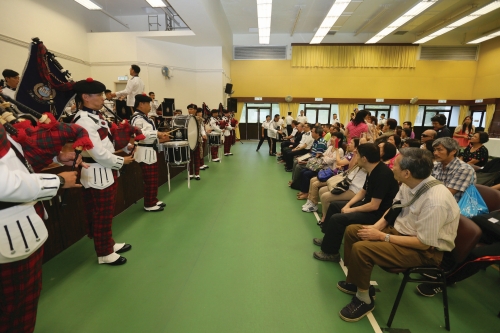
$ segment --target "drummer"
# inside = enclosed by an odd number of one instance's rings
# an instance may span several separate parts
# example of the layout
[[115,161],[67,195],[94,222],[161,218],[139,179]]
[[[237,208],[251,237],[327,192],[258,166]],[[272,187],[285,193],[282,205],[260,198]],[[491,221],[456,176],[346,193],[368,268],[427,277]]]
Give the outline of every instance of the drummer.
[[203,164],[200,166],[200,170],[205,170],[209,168],[209,166],[205,164],[205,156],[206,152],[205,148],[207,143],[207,134],[205,128],[205,123],[203,117],[203,109],[201,108],[197,108],[196,115],[196,117],[198,121],[199,127],[203,128],[202,129],[202,133],[204,133],[201,151],[201,159],[200,164]]
[[132,117],[131,124],[141,129],[142,133],[146,136],[146,139],[139,142],[136,152],[134,154],[135,161],[139,162],[142,171],[144,184],[144,210],[148,212],[156,212],[163,211],[166,205],[157,199],[159,179],[159,169],[157,159],[157,149],[158,137],[163,141],[168,138],[168,134],[157,131],[154,121],[147,116],[151,109],[151,98],[144,94],[135,95],[135,102],[134,106],[135,112]]
[[[211,130],[211,133],[221,135],[222,131],[219,126],[219,121],[218,117],[219,111],[218,109],[212,109],[211,113],[212,115],[209,122]],[[218,155],[219,147],[220,143],[219,145],[213,145],[210,147],[211,149],[212,162],[220,162],[220,159]]]
[[[194,179],[199,180],[201,179],[199,174],[201,162],[201,158],[203,151],[201,147],[205,138],[206,140],[206,133],[204,127],[200,123],[196,117],[198,126],[197,135],[197,144],[195,149],[191,150],[191,154],[192,158],[190,160],[190,176],[191,180],[194,176]],[[189,104],[187,107],[189,115],[196,116],[197,110],[197,105],[193,104]]]

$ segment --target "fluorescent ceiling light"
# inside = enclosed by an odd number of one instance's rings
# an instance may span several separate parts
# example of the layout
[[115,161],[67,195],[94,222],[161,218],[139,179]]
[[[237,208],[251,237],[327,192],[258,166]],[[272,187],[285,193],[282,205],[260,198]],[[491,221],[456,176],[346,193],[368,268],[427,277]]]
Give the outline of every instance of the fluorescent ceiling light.
[[156,8],[163,7],[167,7],[165,3],[161,0],[146,0],[150,6]]
[[500,8],[500,0],[496,0],[491,3],[468,15],[460,19],[437,31],[413,43],[415,44],[421,44],[450,31],[481,16],[497,9]]
[[336,0],[320,26],[316,32],[313,38],[309,44],[319,44],[327,34],[338,19],[344,11],[351,1],[352,0]]
[[500,36],[500,30],[495,32],[494,32],[484,36],[471,41],[466,44],[478,44],[484,41]]
[[257,8],[258,22],[259,40],[259,44],[269,44],[270,40],[271,21],[272,9],[272,0],[257,0]]
[[365,43],[367,44],[376,43],[380,40],[388,35],[412,19],[436,3],[439,0],[425,0],[420,2],[393,22],[388,26]]
[[80,4],[90,10],[100,10],[103,8],[93,2],[89,0],[76,0],[74,1]]

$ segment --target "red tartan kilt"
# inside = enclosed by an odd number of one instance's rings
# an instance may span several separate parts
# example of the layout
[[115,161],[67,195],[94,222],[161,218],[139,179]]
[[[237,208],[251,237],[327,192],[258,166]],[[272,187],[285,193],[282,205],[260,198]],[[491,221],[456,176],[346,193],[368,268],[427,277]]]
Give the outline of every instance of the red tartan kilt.
[[10,263],[0,264],[0,333],[30,333],[34,331],[38,302],[42,286],[42,277],[43,245],[29,257],[23,260]]

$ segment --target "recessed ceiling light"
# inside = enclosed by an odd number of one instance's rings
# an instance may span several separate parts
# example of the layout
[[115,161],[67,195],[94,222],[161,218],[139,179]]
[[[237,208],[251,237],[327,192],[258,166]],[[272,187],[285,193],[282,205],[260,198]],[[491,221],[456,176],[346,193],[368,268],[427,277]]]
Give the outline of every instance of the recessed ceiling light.
[[150,5],[152,7],[156,8],[163,7],[167,7],[165,3],[161,0],[146,0]]
[[309,44],[319,44],[328,33],[338,19],[344,11],[351,1],[352,0],[336,0],[333,4],[331,8],[320,26],[316,32],[313,38]]
[[500,0],[495,0],[489,4],[470,14],[462,18],[427,36],[418,40],[413,44],[421,44],[450,31],[479,17],[490,12],[500,8]]
[[390,34],[397,29],[424,11],[431,6],[435,4],[439,0],[425,0],[418,3],[413,7],[397,19],[384,29],[378,33],[376,35],[366,42],[366,44],[376,43],[383,38]]
[[101,7],[90,0],[76,0],[74,1],[80,4],[86,8],[90,10],[100,10],[103,8]]
[[270,38],[271,21],[272,7],[272,0],[257,0],[258,27],[259,33],[259,44],[269,44]]
[[467,43],[468,44],[477,44],[490,39],[500,36],[500,30],[497,31],[489,34],[488,34],[479,38],[473,40]]

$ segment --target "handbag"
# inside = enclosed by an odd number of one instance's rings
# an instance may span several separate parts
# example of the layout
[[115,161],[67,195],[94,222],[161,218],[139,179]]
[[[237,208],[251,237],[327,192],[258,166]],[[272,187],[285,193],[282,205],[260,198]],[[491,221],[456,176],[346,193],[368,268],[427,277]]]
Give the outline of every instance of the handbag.
[[318,158],[315,157],[311,158],[307,161],[306,168],[312,171],[316,172],[322,169],[323,167],[323,158]]
[[461,214],[468,218],[479,215],[484,214],[488,214],[489,211],[484,200],[478,191],[473,182],[473,175],[469,186],[464,193],[462,197],[458,203],[460,210]]
[[325,182],[334,175],[334,171],[330,168],[326,168],[328,169],[323,169],[319,171],[317,177],[320,182]]
[[344,179],[344,174],[340,173],[338,174],[333,176],[327,180],[327,184],[329,192],[330,191],[332,191],[335,186]]
[[[353,180],[354,179],[361,168],[357,165],[347,173],[343,179],[330,191],[334,195],[339,195],[347,191],[349,188]],[[353,171],[355,169],[357,170],[355,175],[351,178],[349,178],[349,176]]]

